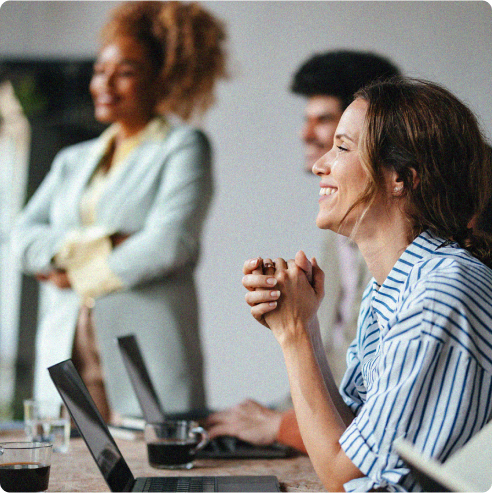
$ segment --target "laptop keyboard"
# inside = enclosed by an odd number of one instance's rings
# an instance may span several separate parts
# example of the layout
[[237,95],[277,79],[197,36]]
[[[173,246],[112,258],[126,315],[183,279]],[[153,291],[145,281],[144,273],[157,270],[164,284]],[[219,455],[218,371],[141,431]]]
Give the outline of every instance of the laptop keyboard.
[[287,457],[294,454],[293,450],[285,446],[278,444],[272,444],[268,446],[256,446],[231,436],[219,436],[210,441],[205,447],[197,452],[196,458],[242,458],[246,459],[261,458],[278,458]]
[[[240,443],[238,439],[234,437],[230,436],[219,436],[210,441],[207,445],[208,450],[218,452],[231,452],[231,453],[236,451]],[[251,446],[251,445],[241,441],[241,445]]]
[[214,477],[187,477],[183,478],[179,477],[150,477],[145,479],[142,491],[149,492],[213,492],[215,487],[215,482]]

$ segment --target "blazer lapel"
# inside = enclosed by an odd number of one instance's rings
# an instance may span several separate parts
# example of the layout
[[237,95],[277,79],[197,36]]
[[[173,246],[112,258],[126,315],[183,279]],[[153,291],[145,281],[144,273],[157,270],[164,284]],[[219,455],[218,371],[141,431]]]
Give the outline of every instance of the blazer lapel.
[[99,139],[84,152],[87,152],[87,156],[80,155],[81,166],[77,169],[70,188],[70,197],[67,197],[67,202],[72,212],[70,213],[71,217],[76,218],[79,226],[81,225],[80,206],[82,196],[93,174],[105,152],[106,148],[106,144]]

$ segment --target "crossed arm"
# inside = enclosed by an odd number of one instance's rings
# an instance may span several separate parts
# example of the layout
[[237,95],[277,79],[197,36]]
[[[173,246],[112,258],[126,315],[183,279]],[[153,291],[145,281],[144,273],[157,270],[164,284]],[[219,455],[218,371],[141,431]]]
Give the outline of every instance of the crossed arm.
[[[56,286],[60,289],[68,289],[72,287],[71,284],[70,279],[66,270],[61,268],[54,268],[48,272],[41,272],[35,275],[37,280],[43,282],[50,282]],[[110,238],[113,247],[117,246],[124,242],[130,235],[115,233]]]
[[310,262],[302,251],[292,260],[275,259],[275,261],[256,259],[245,262],[243,284],[248,290],[245,301],[250,305],[253,317],[271,330],[282,349],[289,379],[292,398],[303,441],[316,471],[328,491],[343,491],[344,483],[363,475],[345,454],[339,443],[340,438],[354,416],[341,397],[335,384],[323,349],[316,313],[323,296],[324,275],[314,259]]

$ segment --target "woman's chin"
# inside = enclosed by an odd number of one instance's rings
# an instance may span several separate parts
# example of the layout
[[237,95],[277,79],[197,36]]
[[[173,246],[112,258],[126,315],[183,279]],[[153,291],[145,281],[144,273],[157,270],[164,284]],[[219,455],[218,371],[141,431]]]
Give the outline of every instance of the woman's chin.
[[94,113],[94,114],[95,119],[100,123],[105,124],[115,123],[115,118],[112,112],[109,111],[105,109],[96,109]]
[[330,230],[334,230],[335,225],[334,225],[332,220],[329,219],[321,214],[319,214],[316,219],[316,225],[319,229]]

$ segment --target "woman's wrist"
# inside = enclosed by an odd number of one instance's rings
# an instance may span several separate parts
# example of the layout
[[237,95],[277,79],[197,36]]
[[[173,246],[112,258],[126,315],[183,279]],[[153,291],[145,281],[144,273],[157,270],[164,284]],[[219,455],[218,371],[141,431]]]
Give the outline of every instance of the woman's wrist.
[[299,349],[304,348],[312,350],[312,343],[308,328],[301,324],[302,325],[293,326],[289,328],[283,327],[277,336],[274,331],[274,334],[285,356],[293,356],[295,357],[299,355]]

